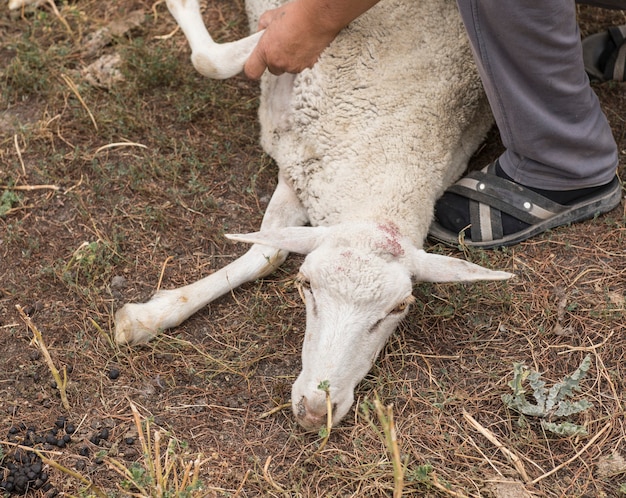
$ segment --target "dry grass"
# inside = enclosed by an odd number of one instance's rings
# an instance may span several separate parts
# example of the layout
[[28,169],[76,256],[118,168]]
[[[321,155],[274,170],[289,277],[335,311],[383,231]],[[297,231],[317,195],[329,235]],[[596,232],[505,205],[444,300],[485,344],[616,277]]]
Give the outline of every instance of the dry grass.
[[[626,234],[624,206],[599,219],[553,232],[515,248],[493,252],[459,252],[436,246],[431,249],[516,273],[513,282],[466,285],[418,284],[414,309],[358,389],[355,409],[324,444],[320,435],[302,432],[284,405],[299,369],[304,313],[294,281],[300,258],[294,257],[273,277],[238,289],[151,344],[135,348],[120,348],[111,341],[112,313],[122,302],[147,298],[158,287],[173,287],[196,280],[236,257],[244,248],[224,241],[223,233],[255,231],[275,183],[276,168],[257,146],[256,85],[241,78],[219,83],[200,79],[189,64],[187,47],[161,2],[125,0],[114,5],[88,0],[10,14],[0,6],[0,294],[0,428],[24,423],[46,432],[62,412],[77,426],[71,445],[48,454],[58,466],[49,470],[53,486],[70,495],[86,494],[85,481],[113,496],[141,495],[166,496],[164,484],[177,496],[291,496],[562,497],[618,497],[626,491],[624,393],[626,338]],[[559,437],[543,431],[538,420],[509,411],[502,401],[516,362],[523,362],[552,384],[572,372],[589,353],[593,364],[578,393],[594,406],[570,419],[586,427],[589,436]],[[209,1],[204,16],[219,38],[231,39],[246,31],[242,2]],[[622,151],[626,150],[626,101],[623,84],[596,85]],[[67,396],[70,409],[64,410],[47,365],[15,308],[19,304],[42,334],[58,371],[68,371]],[[97,88],[84,70],[101,57],[119,54],[122,63],[109,88]],[[625,20],[623,13],[581,7],[581,27],[585,34]],[[496,156],[500,148],[495,131],[473,162],[477,166]],[[107,428],[109,439],[93,442],[93,434]],[[372,403],[379,398],[383,417],[373,416]],[[58,469],[66,468],[85,478],[84,482]],[[205,487],[188,486],[195,476]]]

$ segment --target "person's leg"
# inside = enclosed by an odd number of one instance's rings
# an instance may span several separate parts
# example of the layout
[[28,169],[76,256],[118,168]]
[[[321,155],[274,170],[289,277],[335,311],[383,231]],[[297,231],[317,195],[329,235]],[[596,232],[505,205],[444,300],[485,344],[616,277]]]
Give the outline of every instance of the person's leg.
[[[571,0],[553,0],[542,2],[531,0],[458,0],[459,9],[466,27],[479,71],[506,151],[500,157],[497,171],[500,175],[522,185],[536,189],[558,203],[567,204],[577,197],[581,188],[581,195],[588,195],[596,187],[602,187],[614,179],[618,161],[617,150],[608,122],[590,85],[584,68],[579,30],[576,21],[575,3]],[[437,219],[451,230],[462,230],[470,220],[469,214],[459,217],[456,212],[449,216],[450,211],[468,211],[467,202],[458,205],[458,197],[446,193],[437,206]],[[505,233],[528,225],[516,223],[505,215]]]

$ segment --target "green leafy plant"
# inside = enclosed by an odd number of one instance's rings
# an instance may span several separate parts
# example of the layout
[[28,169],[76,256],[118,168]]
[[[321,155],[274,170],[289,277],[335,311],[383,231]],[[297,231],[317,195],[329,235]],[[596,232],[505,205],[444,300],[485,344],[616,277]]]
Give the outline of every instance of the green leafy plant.
[[0,216],[4,216],[10,212],[15,204],[19,203],[20,197],[14,192],[10,190],[5,190],[0,197]]
[[[552,433],[566,436],[587,434],[585,427],[566,421],[554,421],[559,419],[585,411],[593,406],[586,398],[576,401],[571,400],[575,393],[580,391],[579,383],[585,376],[591,365],[591,358],[588,354],[575,371],[548,389],[545,382],[541,378],[541,374],[531,370],[521,363],[514,363],[513,378],[508,384],[514,393],[502,395],[503,402],[511,409],[528,416],[541,418],[541,426]],[[529,385],[533,392],[535,403],[529,402],[526,397],[525,382]]]

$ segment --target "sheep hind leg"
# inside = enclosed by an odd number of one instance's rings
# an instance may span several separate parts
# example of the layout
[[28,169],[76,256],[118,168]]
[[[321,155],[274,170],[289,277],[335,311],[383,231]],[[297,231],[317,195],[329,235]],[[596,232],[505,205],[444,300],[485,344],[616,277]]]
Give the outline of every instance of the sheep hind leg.
[[209,34],[203,21],[198,0],[167,0],[168,9],[181,28],[190,46],[192,53],[191,59],[194,66],[199,73],[212,79],[223,79],[231,77],[241,72],[246,61],[262,35],[261,31],[242,39],[233,42],[223,43],[216,43]]
[[[119,343],[135,344],[148,342],[162,330],[175,327],[209,303],[242,284],[268,275],[281,265],[288,256],[288,252],[261,245],[254,244],[244,255],[212,274],[196,282],[177,289],[158,291],[147,303],[128,303],[115,313],[115,340]],[[292,189],[284,182],[280,180],[266,211],[261,228],[275,228],[304,225],[307,221],[306,213]]]

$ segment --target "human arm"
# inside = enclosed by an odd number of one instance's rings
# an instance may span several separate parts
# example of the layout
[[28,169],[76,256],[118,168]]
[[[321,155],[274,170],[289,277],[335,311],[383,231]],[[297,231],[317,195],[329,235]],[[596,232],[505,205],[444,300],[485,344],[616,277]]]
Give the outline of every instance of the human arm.
[[376,4],[380,0],[295,0],[275,9],[268,11],[261,16],[258,28],[266,30],[254,51],[247,60],[244,69],[246,75],[254,80],[260,78],[266,68],[275,75],[285,72],[296,73],[314,65],[320,54],[332,41],[341,30],[360,15]]

